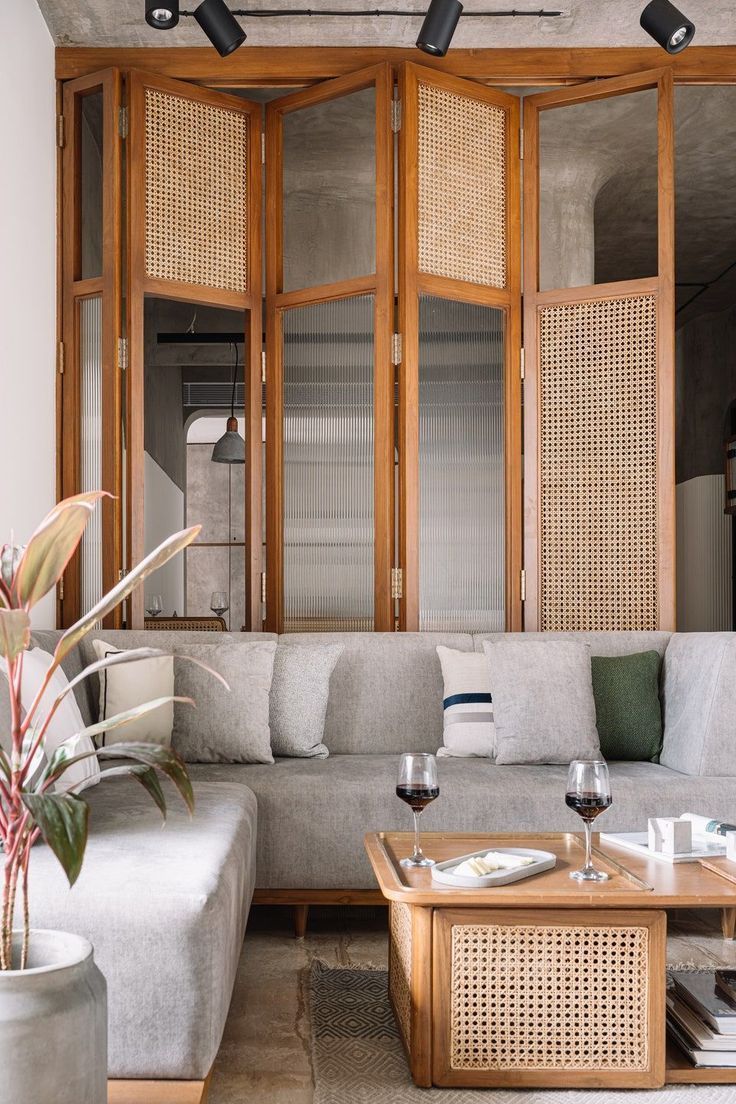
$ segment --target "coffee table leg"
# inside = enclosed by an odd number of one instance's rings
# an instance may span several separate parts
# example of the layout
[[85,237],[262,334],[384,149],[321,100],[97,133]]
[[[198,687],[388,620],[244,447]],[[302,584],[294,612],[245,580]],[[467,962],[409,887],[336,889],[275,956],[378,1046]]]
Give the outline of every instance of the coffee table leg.
[[736,934],[736,908],[728,907],[724,907],[721,911],[722,932],[724,939],[733,939]]
[[402,902],[390,902],[389,993],[400,1035],[406,1052],[412,1078],[415,1084],[421,1087],[429,1087],[432,1083],[432,1017],[431,986],[432,962],[432,909],[407,905]]

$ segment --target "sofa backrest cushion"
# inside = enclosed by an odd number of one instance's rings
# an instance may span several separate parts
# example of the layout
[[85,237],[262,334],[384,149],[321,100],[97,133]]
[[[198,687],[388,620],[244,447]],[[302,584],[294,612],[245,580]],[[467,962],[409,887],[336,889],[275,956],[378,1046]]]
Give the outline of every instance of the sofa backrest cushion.
[[663,675],[664,701],[664,738],[660,761],[665,766],[690,775],[736,776],[736,634],[729,632],[675,633],[665,655]]
[[617,656],[655,650],[663,657],[672,633],[665,631],[634,631],[602,632],[535,632],[513,633],[483,633],[474,635],[474,649],[482,653],[484,640],[495,642],[512,640],[529,641],[541,641],[564,640],[588,644],[592,656]]
[[471,634],[433,633],[322,633],[318,634],[286,634],[279,637],[280,645],[341,642],[345,647],[331,677],[324,741],[331,754],[390,753],[408,751],[436,752],[442,745],[443,721],[443,677],[436,647],[440,644],[458,650],[473,651],[473,642]]
[[[175,655],[179,646],[189,646],[197,644],[217,644],[227,640],[250,642],[261,640],[277,641],[277,635],[269,633],[216,633],[203,631],[125,630],[107,630],[91,631],[69,655],[61,665],[70,680],[84,668],[97,660],[92,641],[100,638],[115,647],[125,650],[142,647],[154,647]],[[75,692],[85,724],[97,722],[99,710],[99,678],[94,675],[77,685]],[[61,634],[60,630],[33,630],[33,642],[48,652],[52,653]]]

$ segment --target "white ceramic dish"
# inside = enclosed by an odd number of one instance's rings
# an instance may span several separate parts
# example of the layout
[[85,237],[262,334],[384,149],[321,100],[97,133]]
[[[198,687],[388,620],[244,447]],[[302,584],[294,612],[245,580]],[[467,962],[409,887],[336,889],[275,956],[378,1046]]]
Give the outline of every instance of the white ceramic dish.
[[[483,849],[435,864],[431,869],[432,879],[439,883],[462,888],[477,888],[494,887],[513,883],[553,868],[556,864],[556,856],[550,852],[525,848],[501,847],[487,847]],[[486,855],[491,850],[504,854],[532,857],[534,861],[530,864],[514,869],[501,870],[482,876],[464,876],[453,874],[454,869],[468,859]]]

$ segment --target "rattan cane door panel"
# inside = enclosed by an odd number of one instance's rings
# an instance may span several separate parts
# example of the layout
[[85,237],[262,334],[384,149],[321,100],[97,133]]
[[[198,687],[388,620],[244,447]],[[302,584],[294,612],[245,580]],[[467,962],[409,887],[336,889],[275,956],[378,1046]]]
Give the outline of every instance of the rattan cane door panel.
[[242,292],[247,288],[247,191],[248,115],[148,87],[145,92],[145,267],[149,277]]
[[552,914],[544,911],[458,909],[436,911],[433,988],[434,1024],[434,1083],[439,1085],[638,1086],[662,1084],[664,1074],[664,1035],[662,1017],[665,962],[665,913],[594,910]]
[[419,80],[418,89],[418,244],[420,272],[498,288],[507,287],[507,112],[502,107]]
[[[524,577],[526,630],[624,630],[675,629],[675,437],[673,82],[671,70],[660,69],[541,93],[524,99],[524,316],[525,352],[524,415]],[[632,118],[632,141],[646,150],[647,177],[657,212],[637,239],[639,259],[612,254],[616,270],[598,266],[595,227],[589,187],[599,197],[608,179],[617,187],[611,168],[597,163],[600,129],[580,130],[572,140],[564,129],[564,118],[623,116]],[[573,140],[579,145],[577,182],[566,185],[567,161],[553,154],[543,135],[556,126],[564,148]],[[582,234],[572,249],[566,223],[570,218]],[[561,239],[571,248],[566,261],[553,243]],[[654,269],[654,275],[634,278],[634,272]],[[624,156],[623,172],[631,171]]]
[[260,293],[261,273],[254,256],[260,231],[260,105],[183,82],[133,72],[130,79],[131,259],[136,278],[142,278],[146,292],[227,306],[249,306],[249,298]]
[[657,298],[653,295],[619,297],[541,307],[538,313],[539,393],[540,630],[641,630],[658,628],[657,555]]

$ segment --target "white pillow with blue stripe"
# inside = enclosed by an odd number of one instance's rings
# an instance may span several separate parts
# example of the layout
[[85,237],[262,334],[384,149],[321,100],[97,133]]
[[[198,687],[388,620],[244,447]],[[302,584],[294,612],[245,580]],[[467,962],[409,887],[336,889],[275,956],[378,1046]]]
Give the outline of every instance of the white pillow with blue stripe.
[[490,680],[489,662],[485,654],[461,651],[438,645],[436,650],[440,660],[444,683],[444,693],[443,704],[444,712],[443,747],[436,753],[441,757],[479,757],[496,758],[496,743]]

